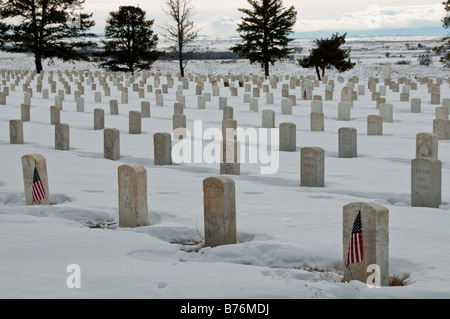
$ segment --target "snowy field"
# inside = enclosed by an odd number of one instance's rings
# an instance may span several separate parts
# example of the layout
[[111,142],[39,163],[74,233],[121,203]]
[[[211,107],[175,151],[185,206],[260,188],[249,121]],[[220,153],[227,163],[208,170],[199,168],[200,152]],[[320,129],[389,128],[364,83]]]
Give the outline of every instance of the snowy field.
[[[260,175],[261,164],[241,163],[241,175],[229,175],[236,183],[237,244],[203,248],[204,233],[202,180],[211,176],[219,176],[219,164],[183,163],[166,166],[154,166],[153,133],[171,132],[175,91],[181,83],[176,80],[176,62],[157,62],[151,72],[161,72],[161,84],[165,84],[167,71],[174,75],[175,84],[164,97],[164,106],[156,106],[154,93],[147,93],[142,100],[130,89],[129,104],[120,104],[120,91],[109,82],[112,94],[96,104],[90,85],[85,85],[85,111],[77,112],[73,92],[65,95],[60,121],[70,125],[70,151],[59,151],[54,148],[54,126],[50,125],[49,107],[55,103],[53,92],[48,100],[35,91],[36,79],[32,80],[31,121],[24,123],[24,145],[11,145],[9,138],[9,120],[21,118],[20,104],[24,102],[23,79],[0,108],[0,298],[198,298],[243,299],[369,298],[450,298],[450,140],[439,140],[439,158],[442,162],[442,205],[438,208],[411,207],[411,160],[415,157],[416,133],[433,131],[436,105],[431,104],[427,86],[419,84],[409,98],[422,98],[422,113],[410,113],[411,102],[400,102],[400,94],[387,89],[386,100],[394,105],[394,123],[383,123],[383,136],[367,136],[367,116],[379,113],[367,87],[369,76],[381,78],[381,63],[392,63],[392,78],[443,77],[441,99],[450,98],[449,71],[436,62],[428,67],[418,65],[415,51],[404,51],[404,59],[411,59],[411,65],[395,65],[395,58],[387,58],[380,48],[377,53],[363,57],[353,70],[343,73],[344,83],[339,83],[335,71],[327,74],[336,84],[332,101],[323,101],[326,129],[322,132],[310,132],[310,101],[301,100],[300,87],[289,92],[298,96],[292,115],[280,114],[281,85],[288,82],[284,76],[316,75],[290,62],[276,64],[270,71],[283,77],[274,93],[275,104],[268,106],[263,93],[259,101],[259,112],[253,112],[243,100],[244,88],[238,88],[239,96],[231,96],[229,89],[219,82],[221,97],[227,97],[228,105],[234,107],[234,117],[241,128],[261,127],[261,112],[265,109],[275,110],[276,127],[283,122],[296,123],[297,152],[279,152],[279,170],[274,174]],[[343,282],[342,207],[351,202],[375,202],[389,208],[389,274],[404,280],[405,286],[372,288],[359,281]],[[149,227],[118,228],[118,196],[117,167],[122,164],[143,164],[148,174]],[[33,153],[43,154],[47,161],[51,206],[25,206],[21,156]],[[300,147],[317,146],[325,149],[325,188],[300,187]],[[219,97],[213,96],[204,109],[198,109],[195,83],[185,91],[187,127],[193,133],[195,121],[202,120],[203,130],[212,127],[221,128],[222,112],[219,108]],[[190,61],[186,73],[224,75],[261,74],[261,69],[244,61],[222,64],[218,61]],[[112,161],[103,158],[103,130],[93,130],[94,108],[105,109],[105,127],[120,129],[120,160]],[[337,106],[343,86],[355,75],[366,88],[365,95],[359,95],[352,108],[350,121],[337,121]],[[358,157],[347,159],[338,157],[338,130],[341,126],[357,128]],[[0,70],[33,70],[33,57],[21,54],[0,53]],[[151,118],[142,118],[142,135],[128,134],[128,111],[139,110],[144,99],[151,102]],[[56,63],[52,65],[45,64],[44,86],[50,70],[68,70],[97,71],[96,66],[85,63]],[[66,285],[68,265],[80,265],[82,287],[71,289]],[[119,115],[110,115],[109,99],[119,100]],[[325,85],[321,83],[312,94],[325,96]],[[395,56],[405,48],[404,44],[390,51]],[[204,92],[211,92],[211,84],[206,82]],[[146,84],[154,84],[151,76]],[[211,141],[203,140],[204,147]]]

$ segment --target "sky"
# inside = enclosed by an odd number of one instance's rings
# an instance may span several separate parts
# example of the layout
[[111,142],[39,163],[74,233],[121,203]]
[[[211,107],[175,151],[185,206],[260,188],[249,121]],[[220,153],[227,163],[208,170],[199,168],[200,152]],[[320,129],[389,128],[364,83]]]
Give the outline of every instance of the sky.
[[[344,0],[337,1],[331,0],[301,1],[297,0],[284,0],[282,4],[286,7],[293,5],[297,11],[297,21],[293,31],[299,33],[323,30],[342,31],[382,29],[396,29],[430,27],[442,27],[441,19],[445,16],[444,7],[441,0],[411,0],[407,1],[391,0],[366,1]],[[247,0],[229,0],[225,1],[203,0],[189,0],[195,14],[193,18],[195,25],[202,29],[200,35],[215,36],[237,36],[236,28],[243,14],[237,8],[250,8]],[[84,7],[84,12],[92,12],[96,25],[92,30],[97,33],[102,33],[107,18],[110,11],[116,11],[120,5],[137,5],[147,12],[147,19],[154,19],[154,27],[156,32],[160,31],[159,26],[172,22],[163,10],[168,0],[86,0]]]

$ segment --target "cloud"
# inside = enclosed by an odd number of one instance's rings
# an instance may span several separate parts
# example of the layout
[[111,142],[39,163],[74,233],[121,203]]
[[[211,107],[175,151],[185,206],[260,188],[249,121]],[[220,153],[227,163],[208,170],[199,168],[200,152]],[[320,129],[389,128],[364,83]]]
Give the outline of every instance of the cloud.
[[237,30],[237,23],[240,21],[236,21],[233,17],[221,15],[217,15],[200,24],[201,28],[202,26],[201,34],[209,35],[222,36],[230,36],[237,35],[236,28]]
[[300,16],[295,27],[295,32],[302,32],[322,30],[365,30],[377,28],[384,29],[409,28],[413,28],[428,26],[440,26],[444,11],[441,4],[433,5],[399,6],[382,6],[374,5],[368,6],[366,11],[361,11],[346,13],[334,18],[322,19],[304,19]]

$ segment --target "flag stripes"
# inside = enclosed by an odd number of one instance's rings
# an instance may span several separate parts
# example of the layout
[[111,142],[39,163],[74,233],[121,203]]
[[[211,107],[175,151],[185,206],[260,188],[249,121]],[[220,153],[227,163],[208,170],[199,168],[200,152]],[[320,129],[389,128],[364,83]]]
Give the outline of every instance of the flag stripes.
[[363,238],[361,222],[361,213],[360,210],[354,221],[352,231],[350,238],[345,266],[348,267],[350,264],[362,262],[364,257],[363,242]]
[[46,198],[45,190],[37,170],[35,166],[34,171],[32,189],[32,203],[34,203]]

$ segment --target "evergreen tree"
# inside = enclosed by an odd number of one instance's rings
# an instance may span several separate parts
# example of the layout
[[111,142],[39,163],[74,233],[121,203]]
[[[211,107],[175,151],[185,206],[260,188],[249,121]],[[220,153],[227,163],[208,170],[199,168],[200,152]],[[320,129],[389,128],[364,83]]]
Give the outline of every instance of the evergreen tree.
[[190,0],[169,0],[166,4],[166,8],[162,10],[174,21],[170,24],[166,24],[161,28],[164,30],[163,37],[173,42],[175,44],[170,48],[174,51],[175,55],[179,62],[179,67],[181,76],[184,77],[184,70],[189,59],[193,52],[186,52],[186,46],[196,38],[200,29],[195,27],[192,18],[194,14],[193,12],[193,8],[190,4]]
[[136,70],[150,69],[153,62],[157,60],[161,53],[155,49],[158,41],[157,35],[153,32],[152,28],[154,20],[146,20],[146,12],[140,8],[135,6],[120,6],[118,11],[110,12],[109,17],[106,22],[105,31],[106,40],[103,40],[104,50],[100,55],[101,65],[112,71],[122,71],[135,73]]
[[354,67],[355,63],[352,63],[350,57],[350,51],[342,49],[341,46],[346,42],[345,38],[346,34],[341,36],[337,33],[330,38],[322,39],[318,39],[314,41],[317,47],[311,50],[311,52],[309,56],[299,60],[300,65],[305,68],[315,68],[319,81],[325,74],[325,70],[328,69],[334,68],[340,72],[344,72]]
[[94,36],[86,31],[94,25],[94,21],[90,20],[92,14],[81,13],[84,0],[0,0],[0,19],[20,20],[16,23],[8,23],[4,22],[2,27],[10,32],[0,32],[0,42],[4,42],[10,44],[7,46],[3,46],[2,50],[14,52],[30,52],[34,54],[36,71],[40,73],[43,69],[42,64],[43,59],[48,58],[57,58],[65,61],[74,60],[87,60],[88,57],[84,49],[95,44],[85,39],[80,40],[81,37]]
[[[443,45],[439,46],[432,49],[439,54],[443,54],[443,56],[441,56],[440,61],[448,67],[450,67],[450,36],[447,36],[442,39]],[[448,29],[450,26],[450,0],[446,0],[448,1],[446,2],[441,3],[445,6],[444,10],[446,11],[446,15],[442,20],[444,29]]]
[[269,76],[269,65],[273,65],[276,61],[281,60],[287,57],[291,50],[288,46],[293,39],[287,36],[293,32],[292,29],[296,22],[296,17],[297,13],[294,7],[284,8],[281,0],[247,0],[252,9],[241,8],[237,9],[246,15],[242,20],[237,29],[243,42],[230,48],[232,52],[249,59],[250,63],[259,63],[263,69],[265,76]]

